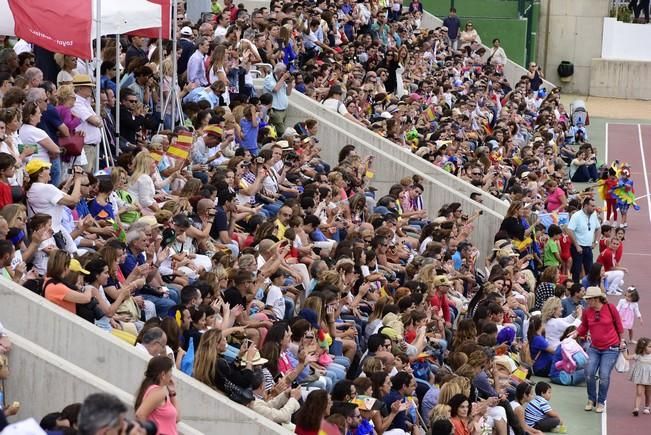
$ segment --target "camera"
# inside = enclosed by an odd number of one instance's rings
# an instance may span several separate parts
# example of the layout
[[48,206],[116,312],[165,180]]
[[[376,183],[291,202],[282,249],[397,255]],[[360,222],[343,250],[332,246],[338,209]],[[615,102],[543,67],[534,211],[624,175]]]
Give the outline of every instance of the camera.
[[265,160],[264,157],[256,157],[256,163],[259,164],[264,164]]
[[128,421],[126,433],[129,434],[137,425],[144,429],[147,435],[156,435],[158,431],[157,426],[155,423],[149,420],[143,421],[139,421],[136,420],[132,421]]

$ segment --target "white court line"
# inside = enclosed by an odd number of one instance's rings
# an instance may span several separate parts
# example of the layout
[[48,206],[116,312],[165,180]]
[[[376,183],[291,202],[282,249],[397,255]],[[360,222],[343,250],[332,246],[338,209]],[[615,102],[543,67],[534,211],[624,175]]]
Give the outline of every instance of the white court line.
[[[651,193],[649,186],[649,179],[647,171],[643,142],[641,128],[641,124],[638,124],[638,133],[639,137],[640,149],[642,160],[642,165],[644,174],[645,184],[646,191],[647,195]],[[651,199],[647,199],[647,203],[649,214],[649,220],[651,224]]]
[[607,410],[608,412],[607,405],[606,404],[606,408],[602,414],[601,421],[601,435],[607,435]]
[[651,253],[632,253],[626,252],[626,255],[629,256],[651,256]]

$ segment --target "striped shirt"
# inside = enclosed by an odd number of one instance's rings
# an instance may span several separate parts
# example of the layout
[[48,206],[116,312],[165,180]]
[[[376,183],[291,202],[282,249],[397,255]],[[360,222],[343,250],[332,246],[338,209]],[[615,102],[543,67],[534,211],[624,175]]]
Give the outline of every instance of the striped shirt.
[[525,421],[528,426],[532,427],[538,422],[544,418],[546,414],[552,410],[552,409],[548,401],[541,396],[536,396],[532,401],[528,403],[525,409]]

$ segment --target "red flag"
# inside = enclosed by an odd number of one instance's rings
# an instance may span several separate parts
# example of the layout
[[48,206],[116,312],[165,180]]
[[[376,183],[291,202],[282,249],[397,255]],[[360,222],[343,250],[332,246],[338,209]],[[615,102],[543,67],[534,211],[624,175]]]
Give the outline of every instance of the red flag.
[[162,11],[161,10],[162,32],[161,34],[161,27],[148,28],[136,30],[128,33],[129,35],[150,38],[158,38],[162,36],[163,39],[171,39],[170,31],[171,29],[171,0],[148,0],[149,2],[161,5]]
[[84,0],[8,0],[15,22],[15,34],[22,39],[56,53],[61,53],[86,59],[92,59],[91,42],[92,1]]

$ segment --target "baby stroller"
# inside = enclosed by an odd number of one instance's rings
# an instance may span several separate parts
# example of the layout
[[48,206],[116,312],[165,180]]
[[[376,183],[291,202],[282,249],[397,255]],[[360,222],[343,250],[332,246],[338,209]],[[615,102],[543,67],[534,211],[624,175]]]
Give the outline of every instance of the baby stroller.
[[586,108],[585,102],[582,100],[574,100],[570,105],[570,114],[573,127],[581,124],[585,126],[589,125],[589,115]]

